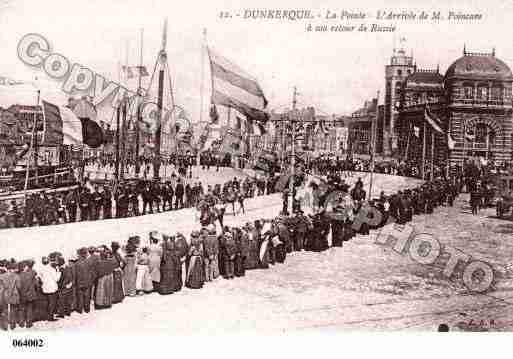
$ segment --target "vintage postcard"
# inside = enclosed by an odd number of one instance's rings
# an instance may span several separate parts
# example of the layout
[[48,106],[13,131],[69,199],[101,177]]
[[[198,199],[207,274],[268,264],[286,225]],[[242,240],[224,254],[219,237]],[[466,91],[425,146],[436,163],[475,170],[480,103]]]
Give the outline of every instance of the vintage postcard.
[[52,335],[79,333],[124,337],[129,335],[200,336],[264,335],[365,332],[508,332],[513,330],[513,42],[508,34],[513,1],[306,1],[127,1],[0,0],[1,47],[0,68],[0,330],[10,351],[44,350]]

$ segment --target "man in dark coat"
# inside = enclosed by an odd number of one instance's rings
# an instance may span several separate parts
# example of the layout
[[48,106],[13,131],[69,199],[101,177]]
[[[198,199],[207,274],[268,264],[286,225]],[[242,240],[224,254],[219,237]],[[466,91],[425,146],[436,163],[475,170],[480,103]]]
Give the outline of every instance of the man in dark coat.
[[136,185],[134,185],[130,187],[128,198],[130,205],[132,209],[132,215],[134,216],[138,216],[140,215],[139,208],[139,191]]
[[233,279],[235,274],[235,259],[237,252],[237,248],[235,240],[231,232],[226,232],[223,237],[224,237],[224,256],[225,278],[228,279]]
[[170,186],[169,182],[166,182],[162,187],[162,211],[167,211],[167,207],[171,207],[172,209],[172,195],[170,196]]
[[34,196],[32,195],[28,195],[26,201],[24,211],[24,222],[25,226],[32,226],[33,224],[34,210]]
[[110,186],[105,186],[102,193],[102,201],[103,215],[103,219],[111,219],[112,217],[112,193],[109,187]]
[[91,211],[91,198],[90,194],[88,190],[84,188],[80,194],[79,197],[79,202],[81,214],[81,221],[89,220],[90,219]]
[[178,209],[183,208],[184,203],[183,202],[184,191],[185,191],[184,187],[181,181],[181,179],[178,179],[175,190],[175,194],[176,200],[175,205],[175,209]]
[[20,327],[24,327],[31,328],[34,320],[34,310],[35,302],[38,297],[38,281],[36,277],[36,274],[33,269],[34,261],[24,261],[19,263],[19,278],[20,282],[19,293],[20,297],[19,318],[19,323]]
[[149,184],[147,184],[144,188],[141,195],[142,195],[143,203],[143,214],[144,216],[147,212],[146,213],[148,206],[149,208],[150,213],[153,213],[153,205],[152,192],[151,188]]
[[94,220],[98,220],[100,216],[100,212],[102,207],[102,195],[99,191],[98,187],[96,185],[95,188],[91,195],[91,219]]
[[343,246],[344,236],[344,226],[345,218],[341,217],[342,218],[337,218],[333,217],[331,221],[332,239],[332,246],[335,247],[341,247]]
[[69,222],[75,222],[77,219],[77,213],[78,199],[75,190],[70,190],[72,191],[69,191],[66,197],[65,202],[67,209],[69,217]]
[[82,248],[78,250],[78,255],[79,257],[75,264],[76,292],[76,311],[80,313],[84,312],[89,313],[90,309],[92,288],[95,279],[93,269],[90,262],[87,257],[88,253],[86,248]]
[[76,281],[75,277],[74,258],[70,259],[68,264],[66,266],[64,260],[61,256],[58,260],[61,273],[61,277],[58,283],[59,287],[57,305],[57,316],[61,318],[71,315],[73,301],[73,297],[75,282]]
[[161,198],[162,194],[161,187],[159,183],[154,183],[151,187],[151,197],[153,202],[153,206],[156,210],[157,212],[161,212]]

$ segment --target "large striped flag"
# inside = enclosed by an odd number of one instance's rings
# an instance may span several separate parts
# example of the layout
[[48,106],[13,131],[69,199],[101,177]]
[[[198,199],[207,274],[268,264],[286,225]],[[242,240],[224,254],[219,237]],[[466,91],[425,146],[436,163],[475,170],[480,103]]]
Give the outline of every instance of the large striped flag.
[[100,126],[95,122],[87,118],[79,118],[70,108],[55,105],[49,102],[43,101],[43,116],[44,120],[43,137],[43,144],[48,145],[76,145],[85,144],[92,148],[96,148],[103,144],[103,133]]
[[426,105],[424,114],[424,118],[426,122],[430,125],[432,129],[441,134],[443,134],[447,136],[447,143],[449,150],[453,150],[455,146],[455,142],[451,136],[449,131],[445,132],[442,128],[441,122],[439,118],[432,114],[428,106]]
[[215,105],[220,105],[235,109],[245,116],[248,121],[255,121],[264,124],[268,121],[268,115],[264,110],[267,105],[267,101],[261,88],[256,79],[255,79],[239,67],[225,58],[208,48],[208,53],[210,61],[212,81],[212,103]]
[[424,117],[427,122],[431,127],[433,129],[441,134],[445,134],[441,127],[441,124],[438,118],[434,117],[430,110],[428,106],[426,106],[425,109]]

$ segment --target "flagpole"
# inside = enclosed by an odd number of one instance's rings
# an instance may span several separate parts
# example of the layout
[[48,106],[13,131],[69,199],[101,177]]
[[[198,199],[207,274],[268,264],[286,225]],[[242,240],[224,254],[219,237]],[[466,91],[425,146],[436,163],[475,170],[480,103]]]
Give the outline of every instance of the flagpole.
[[163,67],[159,70],[158,85],[157,103],[158,113],[158,125],[155,137],[155,157],[154,161],[153,174],[154,180],[160,180],[161,152],[162,119],[163,105],[164,78],[165,70],[165,65],[167,61],[166,47],[167,45],[167,17],[164,22],[162,41],[162,48],[159,54],[159,58],[163,64]]
[[373,177],[374,173],[375,157],[375,144],[376,138],[375,140],[376,135],[375,134],[378,118],[379,110],[378,112],[379,106],[378,107],[379,102],[379,98],[380,92],[378,89],[377,93],[376,104],[376,113],[375,117],[372,122],[371,127],[371,141],[372,145],[371,158],[371,170],[369,184],[369,189],[368,200],[372,199],[372,195]]
[[404,160],[406,162],[408,161],[408,157],[409,149],[411,138],[411,132],[413,128],[412,124],[410,124],[408,128],[408,134],[406,147],[405,151]]
[[450,169],[450,153],[451,149],[449,147],[449,138],[451,138],[452,140],[451,133],[451,120],[449,115],[449,117],[447,131],[447,140],[448,144],[447,148],[448,148],[447,152],[446,169],[446,179],[449,179]]
[[424,119],[423,122],[423,141],[422,160],[421,174],[423,181],[425,178],[425,167],[426,149],[426,134],[427,130],[426,125],[426,119]]
[[138,73],[139,73],[138,80],[138,86],[137,91],[140,96],[140,102],[137,108],[137,117],[135,129],[136,133],[135,134],[135,142],[136,140],[135,147],[135,174],[137,178],[139,177],[140,167],[139,161],[140,141],[140,131],[139,127],[142,121],[141,116],[142,96],[141,85],[142,79],[141,72],[143,64],[143,38],[144,30],[142,27],[140,30],[140,60],[139,65],[140,65]]
[[433,181],[434,177],[434,166],[435,142],[435,132],[432,128],[431,131],[431,169],[430,180]]
[[120,102],[117,108],[116,117],[116,154],[115,163],[116,161],[115,176],[116,182],[119,183],[119,168],[120,146],[120,128],[121,102]]
[[125,153],[126,145],[126,123],[128,108],[128,98],[126,98],[123,102],[122,115],[121,134],[122,138],[121,147],[120,175],[120,180],[124,180],[124,176],[126,161],[126,157]]
[[[202,123],[204,107],[204,95],[205,67],[204,62],[205,64],[205,49],[207,45],[207,30],[205,27],[203,30],[202,44],[201,47],[201,74],[200,97],[200,123]],[[200,162],[200,156],[201,148],[198,148],[197,153],[197,158],[196,160],[198,165]]]
[[[32,133],[31,142],[29,151],[30,155],[28,156],[27,157],[26,172],[24,188],[24,203],[26,206],[26,200],[28,187],[29,177],[30,161],[33,156],[36,160],[37,158],[34,153],[35,136],[37,135],[36,127],[37,119],[37,114],[35,110],[34,112],[33,126]],[[38,105],[39,107],[40,97],[40,90],[37,90],[37,98],[36,109]]]
[[295,124],[297,119],[296,116],[297,92],[296,86],[294,86],[293,95],[292,117],[292,121],[291,125],[292,129],[291,140],[292,140],[291,147],[291,174],[289,188],[291,199],[290,213],[293,213],[294,197],[295,171]]
[[203,32],[201,51],[201,75],[200,96],[200,122],[202,122],[203,115],[204,101],[204,83],[205,71],[204,66],[205,58],[205,49],[207,41],[207,29],[205,28],[204,27]]

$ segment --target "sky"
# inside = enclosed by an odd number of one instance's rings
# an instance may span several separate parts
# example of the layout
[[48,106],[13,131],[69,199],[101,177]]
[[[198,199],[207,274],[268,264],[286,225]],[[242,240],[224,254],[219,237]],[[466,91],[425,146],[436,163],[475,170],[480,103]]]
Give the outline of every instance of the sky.
[[[67,96],[60,91],[62,83],[48,78],[42,70],[30,68],[18,59],[16,52],[18,42],[27,33],[39,33],[49,41],[53,50],[113,81],[118,81],[118,63],[139,64],[139,29],[144,28],[143,62],[151,73],[161,44],[163,20],[168,17],[167,50],[175,102],[185,109],[194,122],[206,116],[210,93],[208,63],[202,53],[203,40],[202,29],[207,28],[207,44],[257,78],[269,102],[268,109],[280,111],[291,107],[293,87],[298,89],[298,107],[314,106],[319,114],[348,114],[362,106],[364,101],[373,97],[381,90],[380,103],[383,103],[384,68],[401,37],[407,38],[404,45],[408,54],[413,53],[419,68],[436,68],[438,63],[442,72],[461,55],[464,42],[468,51],[489,52],[495,47],[497,56],[513,67],[513,44],[508,27],[513,10],[513,1],[500,0],[478,1],[470,0],[460,1],[348,0],[344,1],[274,0],[242,1],[222,0],[202,1],[118,0],[60,1],[0,0],[0,40],[1,44],[0,75],[27,81],[35,81],[47,90],[45,95],[56,101],[65,101]],[[361,21],[326,20],[321,17],[311,21],[249,20],[235,17],[223,20],[219,15],[221,11],[243,14],[245,9],[310,9],[315,15],[346,10],[354,13],[362,11],[372,15],[379,11],[441,11],[444,16],[448,11],[484,14],[481,21],[451,21],[435,22],[397,21],[380,24],[396,24],[397,31],[380,33],[306,32],[306,25],[326,23],[333,25],[348,23],[359,25]],[[204,71],[204,106],[201,108],[202,67]],[[368,25],[381,22],[370,19],[363,21]],[[130,82],[128,87],[135,88],[136,83]]]

